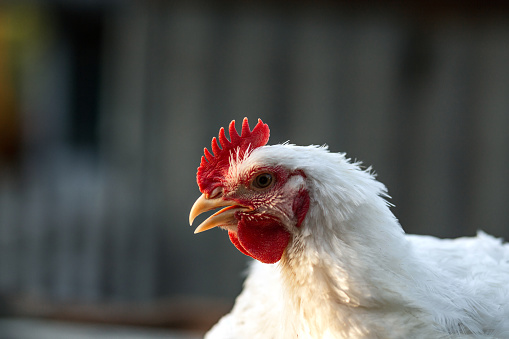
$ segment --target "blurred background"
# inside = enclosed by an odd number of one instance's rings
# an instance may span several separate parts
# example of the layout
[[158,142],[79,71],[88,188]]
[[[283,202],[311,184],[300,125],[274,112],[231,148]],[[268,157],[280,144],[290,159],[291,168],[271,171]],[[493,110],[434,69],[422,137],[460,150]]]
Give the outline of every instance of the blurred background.
[[[230,308],[240,289],[248,259],[233,247],[225,233],[216,230],[196,235],[188,224],[188,212],[199,193],[194,176],[203,150],[221,127],[247,116],[253,127],[258,117],[271,126],[271,143],[328,144],[333,152],[343,152],[373,167],[392,195],[393,210],[407,232],[448,237],[474,235],[478,229],[509,240],[509,6],[502,1],[479,5],[475,2],[417,2],[400,6],[388,1],[276,1],[272,2],[228,1],[191,2],[99,0],[0,1],[0,316],[0,338],[32,338],[28,332],[33,327],[41,339],[43,329],[65,333],[70,323],[109,325],[109,335],[122,325],[136,327],[136,337],[198,337]],[[62,337],[86,338],[87,326],[78,330]]]

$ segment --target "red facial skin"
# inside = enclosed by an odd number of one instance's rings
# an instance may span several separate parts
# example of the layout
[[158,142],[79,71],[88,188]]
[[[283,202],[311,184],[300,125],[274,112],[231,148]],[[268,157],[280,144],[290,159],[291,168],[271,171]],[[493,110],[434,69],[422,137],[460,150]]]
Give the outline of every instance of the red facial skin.
[[[236,215],[238,222],[237,232],[229,231],[229,236],[231,241],[239,251],[264,263],[274,263],[279,261],[289,243],[291,237],[287,228],[279,218],[276,213],[271,213],[269,208],[264,205],[274,196],[279,194],[290,177],[297,175],[305,177],[304,173],[300,171],[289,173],[280,168],[273,168],[271,169],[258,169],[244,181],[240,185],[245,187],[248,190],[253,190],[251,182],[258,175],[262,173],[272,173],[275,182],[272,186],[253,194],[246,194],[235,192],[224,192],[228,198],[235,201],[244,206],[248,206],[254,210],[251,212],[238,212]],[[287,197],[289,199],[294,199],[291,203],[292,215],[287,216],[294,224],[297,228],[300,226],[306,215],[309,205],[309,193],[303,188],[298,191],[296,195]],[[260,213],[261,208],[267,213]]]
[[[241,252],[265,263],[274,263],[280,260],[290,240],[290,234],[288,230],[291,226],[299,227],[303,221],[309,208],[309,193],[303,188],[297,192],[282,192],[284,185],[293,175],[299,175],[305,178],[305,174],[301,171],[289,172],[281,168],[259,168],[238,183],[233,192],[227,192],[227,186],[223,181],[227,174],[230,163],[230,156],[236,151],[238,157],[242,158],[246,152],[265,145],[268,141],[270,133],[268,126],[259,119],[255,127],[251,131],[247,119],[243,118],[241,134],[236,131],[234,120],[229,124],[230,141],[226,138],[224,128],[220,129],[218,140],[214,137],[211,144],[212,154],[205,148],[197,174],[197,182],[202,193],[208,198],[216,194],[218,188],[222,188],[223,199],[234,201],[243,206],[250,207],[251,211],[247,212],[236,212],[235,217],[238,221],[237,232],[229,230],[229,235],[232,242]],[[270,172],[274,177],[274,184],[264,189],[256,189],[251,183],[258,173]],[[276,197],[280,203],[284,197],[293,201],[287,201],[283,210],[270,205]],[[284,217],[285,221],[294,225],[285,225],[280,217]]]

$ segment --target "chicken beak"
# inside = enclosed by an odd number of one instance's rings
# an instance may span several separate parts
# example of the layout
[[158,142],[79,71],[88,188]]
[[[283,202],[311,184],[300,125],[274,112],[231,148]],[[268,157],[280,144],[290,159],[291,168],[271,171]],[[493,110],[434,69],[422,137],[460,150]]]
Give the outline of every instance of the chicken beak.
[[202,194],[195,202],[190,210],[189,221],[191,226],[197,216],[205,212],[221,207],[225,207],[212,215],[200,224],[195,230],[195,234],[205,231],[218,226],[232,226],[237,223],[235,217],[235,213],[240,210],[249,211],[250,209],[246,207],[238,205],[231,201],[225,200],[221,197],[210,199],[206,198],[205,194]]

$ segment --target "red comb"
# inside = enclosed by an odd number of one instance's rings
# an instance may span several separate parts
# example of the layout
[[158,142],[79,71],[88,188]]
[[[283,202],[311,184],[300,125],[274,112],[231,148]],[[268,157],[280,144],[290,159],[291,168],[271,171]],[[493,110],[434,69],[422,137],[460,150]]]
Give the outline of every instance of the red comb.
[[209,152],[207,148],[204,148],[204,156],[202,156],[201,163],[198,169],[197,176],[197,182],[201,192],[207,194],[211,194],[214,189],[221,185],[221,181],[228,170],[229,165],[230,155],[238,149],[240,158],[248,151],[265,145],[268,141],[270,132],[267,124],[264,124],[259,118],[257,124],[251,132],[248,122],[248,118],[243,118],[241,135],[238,134],[235,128],[235,122],[233,119],[229,126],[230,141],[226,138],[224,128],[221,128],[219,132],[219,145],[215,136],[212,140],[211,147],[213,154]]

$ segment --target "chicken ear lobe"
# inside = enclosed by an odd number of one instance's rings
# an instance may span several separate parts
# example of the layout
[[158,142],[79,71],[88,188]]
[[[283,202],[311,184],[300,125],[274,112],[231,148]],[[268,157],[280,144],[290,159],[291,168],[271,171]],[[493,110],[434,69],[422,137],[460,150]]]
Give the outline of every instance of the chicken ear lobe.
[[246,217],[241,218],[238,225],[238,229],[237,233],[229,232],[230,239],[237,249],[243,253],[250,256],[263,263],[275,263],[280,260],[290,240],[290,234],[278,220],[273,218],[260,216],[257,218],[250,217],[248,222]]

